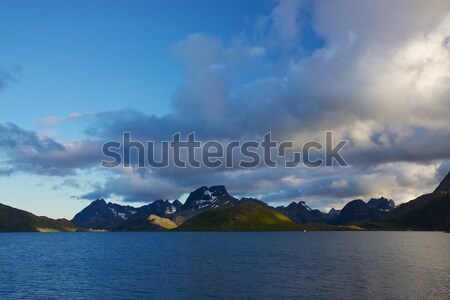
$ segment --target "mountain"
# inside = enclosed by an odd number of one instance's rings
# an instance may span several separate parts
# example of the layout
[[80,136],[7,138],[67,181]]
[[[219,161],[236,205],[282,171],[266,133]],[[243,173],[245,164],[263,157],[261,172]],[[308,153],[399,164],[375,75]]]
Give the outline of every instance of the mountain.
[[78,226],[86,228],[99,229],[114,230],[120,226],[127,222],[134,222],[137,220],[145,221],[150,214],[153,214],[161,217],[165,217],[175,213],[181,206],[181,201],[176,200],[172,203],[167,200],[157,200],[147,205],[137,208],[130,206],[123,206],[109,202],[108,204],[104,199],[99,199],[94,201],[73,217],[72,222]]
[[[171,202],[167,200],[157,200],[147,205],[138,208],[111,203],[108,203],[102,199],[95,200],[80,212],[73,217],[72,222],[80,227],[96,229],[117,230],[153,230],[153,227],[149,225],[147,220],[148,216],[152,214],[162,218],[168,219],[177,225],[181,224],[190,218],[201,212],[214,209],[238,205],[239,201],[235,198],[229,195],[223,184],[209,187],[204,186],[199,188],[191,193],[183,205],[178,199]],[[264,202],[254,199],[247,198],[243,201],[250,201],[261,204]]]
[[450,231],[450,192],[442,192],[423,195],[417,198],[399,206],[391,213],[387,216],[376,221],[361,223],[363,227],[374,230],[415,230]]
[[385,214],[385,212],[379,209],[370,206],[362,200],[359,199],[348,202],[341,211],[335,222],[337,224],[350,224],[359,222],[367,220],[371,220],[379,218]]
[[0,232],[43,232],[66,231],[77,231],[79,228],[69,221],[65,219],[61,219],[55,220],[47,217],[37,216],[29,212],[11,207],[6,205],[0,204]]
[[297,203],[293,202],[286,207],[282,206],[277,207],[276,210],[283,214],[287,216],[293,221],[298,224],[315,222],[313,223],[321,223],[325,222],[325,218],[323,213],[319,210],[315,209],[311,209],[304,201],[300,201]]
[[229,207],[237,205],[239,201],[235,198],[229,195],[226,189],[223,185],[217,185],[209,187],[203,186],[190,193],[184,204],[178,209],[177,213],[173,214],[170,218],[172,220],[179,226],[187,220],[200,213],[205,211],[212,210],[225,207]]
[[194,191],[190,193],[185,203],[180,209],[180,211],[193,211],[197,212],[222,207],[226,207],[233,206],[238,204],[238,200],[235,198],[229,195],[227,191],[223,185],[218,185],[209,187],[203,186]]
[[164,231],[173,229],[177,227],[177,225],[171,219],[163,218],[153,214],[151,214],[147,217],[135,219],[124,223],[113,230],[118,231]]
[[433,193],[423,195],[406,203],[402,204],[395,209],[388,215],[376,221],[362,223],[361,225],[369,229],[378,230],[422,230],[445,231],[450,231],[450,188],[449,184],[450,178],[448,174],[433,192]]
[[382,198],[371,198],[367,203],[359,199],[348,202],[343,208],[340,212],[334,210],[329,212],[328,217],[329,222],[335,224],[353,224],[365,221],[373,220],[378,219],[386,215],[395,209],[395,202],[391,199]]
[[421,196],[412,201],[403,205],[387,218],[388,221],[406,229],[419,230],[448,231],[450,230],[450,192],[442,193],[434,193]]
[[300,231],[309,230],[313,231],[318,230],[362,230],[362,228],[355,226],[337,226],[320,223],[298,224],[294,223],[291,219],[272,208],[250,203],[248,204],[241,204],[236,206],[221,208],[204,212],[193,217],[174,230],[179,231]]
[[336,224],[356,224],[365,228],[373,230],[417,230],[450,231],[450,171],[432,193],[423,195],[396,207],[394,202],[383,197],[376,199],[372,198],[366,203],[361,200],[355,200],[346,204],[335,221]]
[[339,210],[332,208],[329,212],[325,214],[327,219],[330,220],[336,219],[339,215],[341,211],[342,210]]
[[[362,200],[354,200],[347,203],[342,210],[331,209],[329,213],[324,213],[316,209],[311,209],[304,201],[293,202],[287,206],[272,207],[262,201],[252,198],[243,198],[239,200],[229,194],[223,185],[217,185],[209,187],[203,186],[190,193],[184,204],[179,201],[158,200],[144,206],[137,208],[108,203],[101,199],[93,202],[74,217],[72,221],[77,226],[97,229],[142,231],[143,230],[166,230],[178,226],[177,230],[282,230],[279,228],[288,228],[294,230],[290,222],[296,224],[295,231],[305,227],[311,230],[332,230],[353,229],[347,226],[331,226],[354,224],[370,229],[450,230],[449,196],[450,192],[450,172],[439,185],[433,193],[421,196],[409,202],[396,207],[394,201],[383,197],[379,198],[371,198],[367,203]],[[286,218],[290,221],[286,224]]]
[[122,206],[117,204],[109,203],[102,199],[99,199],[94,201],[80,212],[73,217],[72,222],[78,226],[86,228],[101,229],[105,229],[110,230],[120,225],[131,216],[137,212],[133,207],[129,206]]
[[183,205],[184,204],[177,199],[172,202],[172,206],[174,207],[176,211],[180,210]]
[[392,211],[396,206],[395,207],[395,202],[391,199],[387,199],[383,197],[377,199],[375,198],[371,198],[367,203],[369,207],[374,208],[381,210],[388,211]]
[[248,198],[244,197],[239,200],[239,204],[255,204],[267,207],[271,207],[268,204],[260,200],[253,198]]
[[165,229],[168,230],[176,228],[177,226],[174,222],[166,218],[162,218],[156,215],[151,214],[147,219],[149,223],[150,223],[155,226],[159,226],[161,229]]
[[[229,194],[223,185],[216,185],[211,187],[203,186],[190,193],[184,204],[177,200],[170,202],[167,200],[158,200],[144,206],[137,208],[130,206],[123,206],[118,204],[108,203],[102,199],[94,201],[74,217],[72,222],[81,227],[93,229],[102,229],[118,231],[135,230],[160,230],[148,222],[148,216],[152,214],[162,218],[168,219],[178,226],[195,216],[203,212],[213,210],[247,204],[253,204],[276,210],[289,218],[296,224],[318,223],[348,224],[365,220],[369,220],[379,216],[378,214],[368,213],[364,216],[357,212],[360,216],[355,217],[347,216],[353,214],[348,209],[339,222],[335,221],[337,220],[339,213],[333,210],[333,214],[326,214],[316,209],[312,209],[303,201],[293,202],[286,207],[282,206],[275,208],[271,207],[266,203],[254,198],[242,198],[239,200]],[[369,211],[385,210],[391,206],[391,201],[384,198],[378,199],[371,199],[368,204],[369,208],[365,208]]]
[[450,190],[450,171],[434,191],[433,193],[438,193],[445,192]]
[[177,230],[186,231],[249,231],[282,230],[297,230],[296,224],[286,216],[272,209],[260,205],[252,204],[242,204],[242,205],[217,209],[204,212],[188,220],[180,226],[179,226]]

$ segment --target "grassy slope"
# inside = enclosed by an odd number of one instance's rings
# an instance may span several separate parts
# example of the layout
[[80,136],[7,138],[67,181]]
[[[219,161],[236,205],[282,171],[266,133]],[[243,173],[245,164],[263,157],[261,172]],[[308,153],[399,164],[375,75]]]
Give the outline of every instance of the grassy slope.
[[37,216],[31,213],[8,206],[0,204],[0,232],[44,232],[67,231],[77,231],[79,228],[66,219],[60,219],[56,220],[46,217]]
[[147,219],[150,223],[154,225],[159,226],[164,229],[171,230],[169,229],[173,229],[177,227],[177,224],[172,221],[172,220],[165,218],[163,218],[153,214],[151,214]]
[[115,231],[163,231],[173,229],[178,226],[172,221],[168,219],[164,218],[152,214],[145,218],[138,219],[131,221],[127,222],[120,226],[113,230]]
[[245,204],[237,206],[213,210],[202,213],[188,220],[174,230],[185,231],[295,231],[307,229],[308,230],[354,230],[358,228],[350,226],[335,226],[324,224],[304,224],[300,225],[296,224],[286,216],[272,209],[253,204]]

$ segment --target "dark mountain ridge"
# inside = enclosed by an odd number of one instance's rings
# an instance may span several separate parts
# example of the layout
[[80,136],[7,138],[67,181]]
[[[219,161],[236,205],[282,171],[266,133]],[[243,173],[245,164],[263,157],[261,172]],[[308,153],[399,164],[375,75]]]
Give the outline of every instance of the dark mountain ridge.
[[450,190],[450,172],[449,172],[440,183],[436,189],[435,189],[433,193],[439,193],[446,192]]
[[0,232],[41,232],[64,231],[77,231],[79,228],[69,221],[65,219],[53,219],[43,216],[37,216],[29,212],[15,208],[6,205],[0,204]]
[[382,198],[371,198],[367,203],[360,199],[353,200],[347,203],[340,212],[335,219],[329,222],[332,223],[341,225],[346,224],[352,224],[368,220],[373,220],[378,219],[386,215],[395,209],[395,202],[391,199]]
[[441,182],[437,188],[431,193],[420,196],[415,199],[400,205],[394,209],[391,213],[378,220],[362,223],[360,224],[366,228],[376,230],[413,230],[450,231],[450,172]]
[[276,207],[276,210],[282,213],[287,216],[293,221],[298,224],[309,223],[313,222],[316,223],[326,223],[326,215],[317,209],[312,209],[303,201],[299,201],[298,203],[294,202],[290,203],[287,207],[282,206]]
[[123,225],[124,223],[142,219],[145,220],[151,213],[161,217],[165,217],[174,213],[181,207],[181,202],[177,200],[170,202],[167,200],[157,200],[149,204],[137,208],[130,206],[125,206],[109,202],[108,204],[104,199],[99,199],[94,201],[73,217],[72,222],[78,226],[86,228],[99,229],[113,230]]

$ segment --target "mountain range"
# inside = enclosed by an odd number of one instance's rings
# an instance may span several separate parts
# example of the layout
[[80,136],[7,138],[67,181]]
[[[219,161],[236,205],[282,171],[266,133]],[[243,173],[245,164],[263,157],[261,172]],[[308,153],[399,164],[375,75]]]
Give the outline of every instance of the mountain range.
[[24,211],[0,204],[0,232],[11,231],[71,231],[94,230],[123,231],[142,231],[181,230],[192,231],[276,230],[352,230],[357,229],[380,230],[427,230],[450,231],[450,172],[432,193],[426,194],[396,207],[394,201],[383,197],[370,199],[366,202],[360,199],[350,201],[340,210],[332,209],[327,213],[311,208],[303,201],[293,202],[286,206],[273,207],[262,201],[252,198],[238,198],[231,196],[222,184],[209,187],[203,186],[190,193],[185,202],[162,200],[158,200],[140,207],[125,206],[98,199],[92,202],[69,221],[64,219],[55,220],[45,217],[39,217]]

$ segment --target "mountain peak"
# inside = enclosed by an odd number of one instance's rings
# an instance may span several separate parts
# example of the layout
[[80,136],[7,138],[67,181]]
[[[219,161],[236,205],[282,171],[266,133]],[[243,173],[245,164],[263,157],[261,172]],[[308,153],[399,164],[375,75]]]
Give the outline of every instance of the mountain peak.
[[395,203],[392,199],[388,199],[383,197],[379,198],[371,198],[367,203],[369,206],[370,207],[383,210],[391,210],[395,208]]
[[172,203],[173,206],[177,209],[179,209],[183,204],[177,199],[175,199]]
[[103,199],[97,199],[93,201],[90,204],[90,205],[99,206],[107,205],[106,201]]
[[434,193],[439,192],[444,192],[450,190],[450,171],[445,177],[434,191]]
[[224,185],[217,185],[209,187],[209,191],[215,195],[219,196],[220,195],[228,195],[228,193]]
[[229,195],[224,185],[216,185],[209,187],[203,186],[190,193],[185,203],[181,209],[184,210],[199,210],[209,208],[217,208],[227,204],[233,205],[238,201]]

